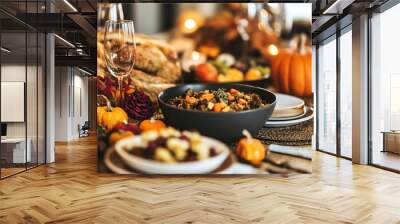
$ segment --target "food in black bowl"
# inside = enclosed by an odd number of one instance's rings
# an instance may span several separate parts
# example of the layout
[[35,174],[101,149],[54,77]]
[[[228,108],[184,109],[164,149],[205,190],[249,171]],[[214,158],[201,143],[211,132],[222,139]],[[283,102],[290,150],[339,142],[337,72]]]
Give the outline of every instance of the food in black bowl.
[[[239,139],[242,135],[242,130],[247,129],[252,135],[256,135],[271,115],[274,109],[276,101],[275,95],[267,90],[261,88],[238,84],[188,84],[167,89],[159,94],[159,103],[165,119],[166,123],[181,130],[189,130],[193,129],[198,130],[201,134],[219,139],[226,142],[233,142]],[[186,99],[187,97],[191,105],[187,105]]]
[[215,112],[234,112],[247,110],[252,109],[256,109],[267,106],[268,103],[260,98],[260,96],[254,93],[247,93],[241,92],[236,89],[232,88],[228,90],[223,88],[216,90],[205,90],[196,92],[191,89],[187,89],[183,95],[173,98],[169,99],[167,103],[175,106],[180,109],[203,111],[204,112],[208,111]]

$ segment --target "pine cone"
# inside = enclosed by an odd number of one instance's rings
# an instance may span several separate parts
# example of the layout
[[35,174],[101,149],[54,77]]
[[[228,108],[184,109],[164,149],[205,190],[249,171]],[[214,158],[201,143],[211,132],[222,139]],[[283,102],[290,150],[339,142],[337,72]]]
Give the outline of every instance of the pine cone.
[[126,94],[122,102],[122,106],[123,108],[128,114],[130,118],[141,121],[142,120],[148,119],[152,117],[155,111],[155,110],[151,101],[148,95],[147,96],[144,92],[136,91],[130,94]]

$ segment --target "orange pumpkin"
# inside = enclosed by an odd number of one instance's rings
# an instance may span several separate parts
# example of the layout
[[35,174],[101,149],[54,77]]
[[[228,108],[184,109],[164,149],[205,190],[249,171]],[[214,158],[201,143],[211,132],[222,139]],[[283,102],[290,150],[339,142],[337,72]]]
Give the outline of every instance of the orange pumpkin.
[[103,115],[107,110],[107,106],[98,106],[97,109],[97,123],[100,124],[101,124]]
[[272,59],[272,78],[274,85],[278,91],[294,95],[300,97],[312,96],[312,53],[309,47],[306,46],[307,39],[308,38],[304,35],[299,36],[297,41],[298,45],[297,49],[281,50],[280,49],[279,54]]
[[141,122],[139,127],[142,132],[149,131],[160,131],[160,130],[165,128],[167,126],[160,120],[151,119],[149,120],[144,120]]
[[118,107],[113,108],[109,102],[107,102],[107,106],[105,107],[98,107],[97,110],[97,118],[98,124],[103,126],[107,129],[110,129],[117,125],[117,124],[127,122],[128,120],[128,116],[127,114],[122,108]]
[[238,156],[254,165],[259,165],[265,157],[266,153],[266,149],[262,143],[257,139],[252,138],[251,134],[246,130],[244,130],[243,133],[246,137],[241,139],[238,144],[236,149],[236,153]]
[[111,133],[109,137],[109,144],[113,145],[114,144],[121,139],[129,137],[134,136],[134,135],[135,134],[130,131],[116,131],[112,133]]

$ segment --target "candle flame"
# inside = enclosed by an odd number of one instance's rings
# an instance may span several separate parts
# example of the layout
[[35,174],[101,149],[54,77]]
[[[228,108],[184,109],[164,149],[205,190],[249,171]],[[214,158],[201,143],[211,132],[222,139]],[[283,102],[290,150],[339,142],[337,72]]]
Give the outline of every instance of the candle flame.
[[267,50],[269,55],[275,56],[279,54],[279,50],[276,45],[272,44],[268,46]]

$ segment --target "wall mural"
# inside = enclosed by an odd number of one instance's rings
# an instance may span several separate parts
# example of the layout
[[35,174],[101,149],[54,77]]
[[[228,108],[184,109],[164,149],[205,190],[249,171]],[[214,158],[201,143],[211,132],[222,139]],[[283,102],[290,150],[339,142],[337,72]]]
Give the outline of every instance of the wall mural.
[[126,4],[98,4],[98,60],[97,74],[98,172],[110,172],[120,174],[275,174],[286,175],[311,172],[313,124],[313,105],[311,31],[311,3],[196,3],[186,4],[136,3]]

